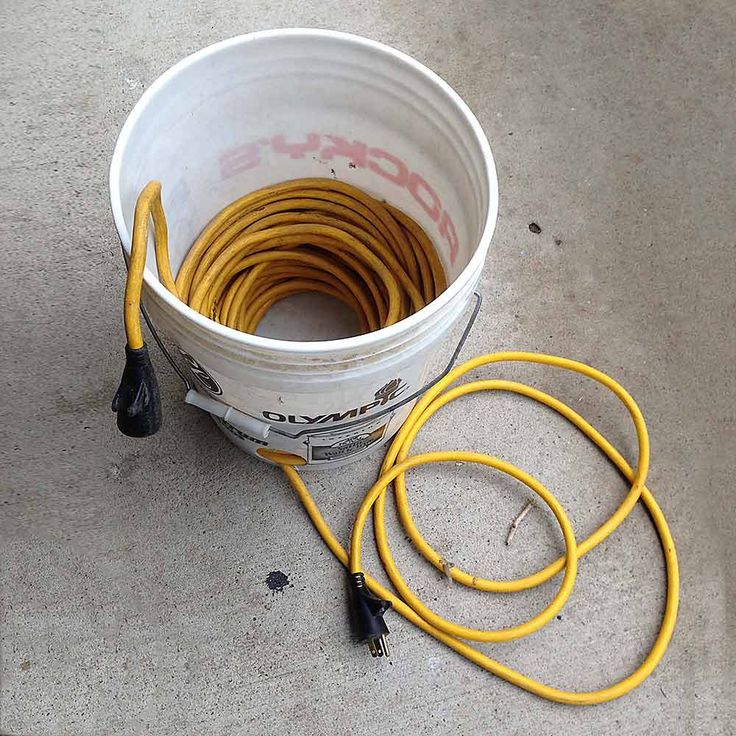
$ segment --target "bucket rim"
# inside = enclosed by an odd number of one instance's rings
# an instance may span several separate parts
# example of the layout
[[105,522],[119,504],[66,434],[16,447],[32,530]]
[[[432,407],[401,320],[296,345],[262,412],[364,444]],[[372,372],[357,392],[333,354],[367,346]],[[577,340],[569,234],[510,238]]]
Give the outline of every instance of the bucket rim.
[[280,353],[315,354],[359,350],[367,352],[383,342],[399,341],[450,304],[462,291],[471,275],[481,271],[496,226],[499,200],[496,166],[489,142],[478,120],[467,104],[453,88],[436,73],[409,55],[390,46],[358,35],[325,29],[296,27],[258,31],[240,35],[211,44],[185,57],[163,72],[146,90],[136,103],[124,122],[116,141],[109,171],[109,197],[114,221],[124,252],[130,252],[131,235],[125,221],[119,187],[122,158],[136,124],[158,93],[175,77],[190,66],[231,47],[269,38],[302,37],[337,40],[356,44],[405,64],[440,90],[456,108],[472,132],[475,141],[482,153],[482,170],[488,190],[488,203],[484,226],[472,257],[455,280],[436,298],[417,312],[391,325],[365,334],[331,340],[295,341],[272,338],[245,333],[220,324],[194,310],[165,288],[147,266],[144,272],[144,283],[166,305],[215,338],[247,348]]

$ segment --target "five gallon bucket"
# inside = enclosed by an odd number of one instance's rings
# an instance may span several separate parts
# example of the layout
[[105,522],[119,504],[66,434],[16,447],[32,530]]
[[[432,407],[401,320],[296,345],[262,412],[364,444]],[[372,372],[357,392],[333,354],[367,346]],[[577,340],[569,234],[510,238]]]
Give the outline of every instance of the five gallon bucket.
[[498,196],[494,163],[486,137],[470,110],[445,82],[413,59],[379,43],[337,32],[293,29],[250,34],[210,46],[174,65],[145,92],[125,123],[115,148],[110,175],[110,194],[115,223],[125,252],[130,250],[133,213],[137,195],[150,179],[160,180],[169,227],[172,270],[175,274],[200,229],[226,204],[260,187],[299,177],[336,177],[396,206],[418,221],[433,241],[447,273],[449,286],[443,294],[406,320],[371,333],[337,340],[291,341],[238,332],[202,316],[174,297],[157,279],[152,241],[149,248],[143,300],[154,325],[177,347],[198,386],[189,399],[211,412],[228,439],[252,454],[265,447],[297,455],[310,464],[335,465],[356,459],[387,441],[400,427],[414,402],[405,402],[430,379],[428,367],[450,329],[467,309],[485,259],[496,220]]

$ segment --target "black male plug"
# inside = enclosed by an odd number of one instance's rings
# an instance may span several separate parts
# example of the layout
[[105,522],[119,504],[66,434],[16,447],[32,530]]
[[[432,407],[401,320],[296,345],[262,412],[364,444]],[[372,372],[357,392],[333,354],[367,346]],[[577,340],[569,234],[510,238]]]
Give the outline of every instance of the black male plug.
[[357,572],[350,575],[351,605],[355,629],[360,641],[368,644],[369,650],[373,657],[389,656],[389,650],[387,638],[389,631],[383,617],[384,613],[391,607],[391,603],[376,596],[369,590],[363,572]]

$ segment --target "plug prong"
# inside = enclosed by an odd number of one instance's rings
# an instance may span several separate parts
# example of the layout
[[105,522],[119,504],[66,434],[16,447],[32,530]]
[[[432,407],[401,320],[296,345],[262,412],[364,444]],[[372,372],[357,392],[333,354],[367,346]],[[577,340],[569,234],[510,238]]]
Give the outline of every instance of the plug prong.
[[380,638],[381,645],[384,655],[388,658],[390,657],[390,653],[387,635],[383,634]]

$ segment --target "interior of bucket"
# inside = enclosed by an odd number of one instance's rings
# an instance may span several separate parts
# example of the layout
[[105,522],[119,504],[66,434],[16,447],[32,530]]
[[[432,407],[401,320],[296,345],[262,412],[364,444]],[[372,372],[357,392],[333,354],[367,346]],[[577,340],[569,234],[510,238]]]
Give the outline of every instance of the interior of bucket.
[[[170,236],[170,259],[175,274],[191,245],[206,223],[228,203],[260,187],[299,177],[329,177],[345,181],[402,209],[420,224],[436,246],[450,283],[458,277],[476,250],[487,219],[490,195],[484,153],[472,126],[446,88],[406,59],[346,37],[278,34],[225,43],[213,51],[189,58],[156,83],[134,112],[121,150],[118,184],[123,215],[129,234],[137,195],[150,179],[160,180]],[[355,319],[329,297],[306,295],[293,297],[271,310],[258,332],[283,339],[305,339],[305,328],[314,340],[355,334]],[[151,242],[146,267],[156,275],[155,258]]]

